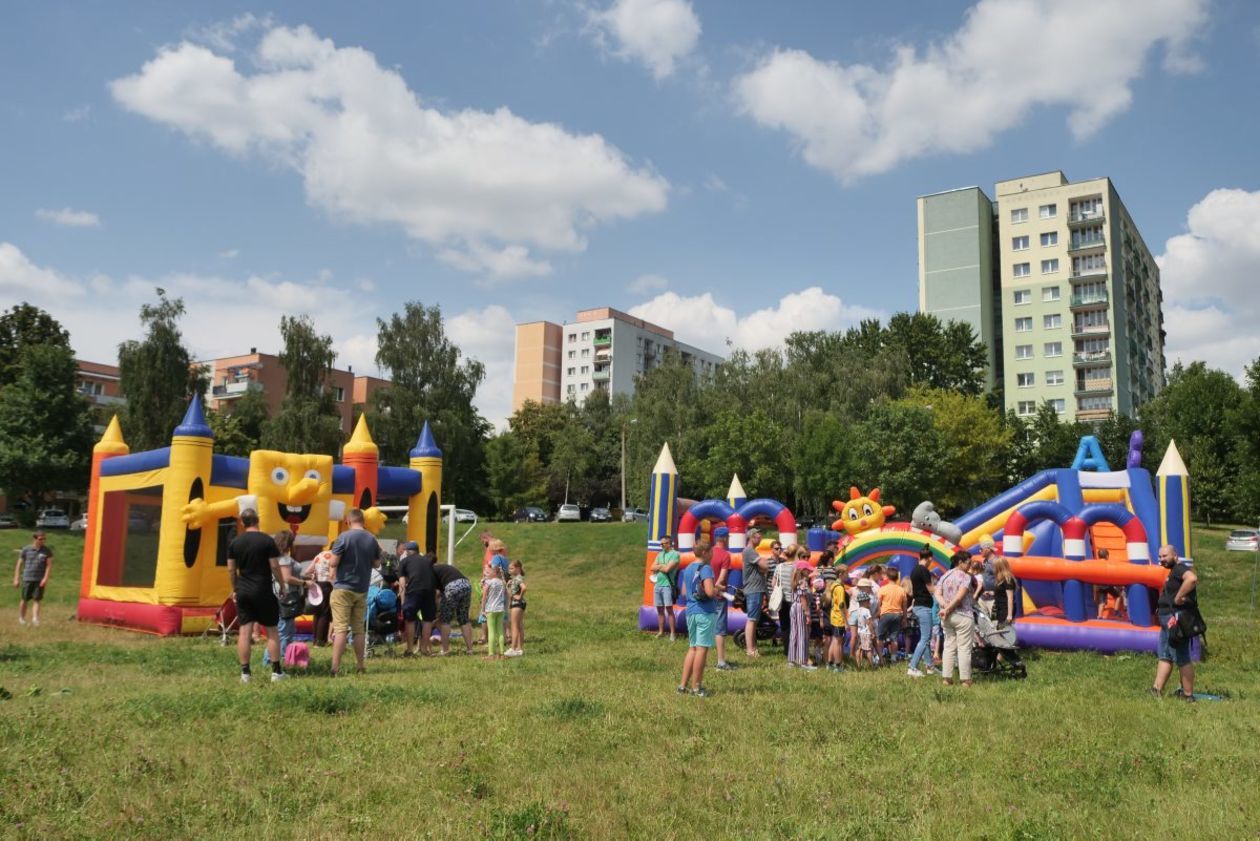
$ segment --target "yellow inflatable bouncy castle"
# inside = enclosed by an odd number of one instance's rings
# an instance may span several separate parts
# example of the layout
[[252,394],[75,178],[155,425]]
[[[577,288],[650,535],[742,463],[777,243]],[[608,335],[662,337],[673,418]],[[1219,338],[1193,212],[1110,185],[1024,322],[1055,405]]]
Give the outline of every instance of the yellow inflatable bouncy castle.
[[199,633],[213,622],[214,614],[231,593],[226,566],[228,544],[238,531],[240,512],[251,507],[259,513],[261,530],[271,534],[288,528],[295,534],[293,556],[302,561],[314,556],[342,531],[345,512],[356,507],[365,510],[367,528],[377,534],[387,518],[377,507],[379,499],[405,499],[409,507],[407,535],[427,552],[438,552],[442,456],[426,423],[406,467],[379,466],[378,453],[363,416],[343,451],[343,464],[334,464],[332,456],[256,450],[247,458],[214,454],[212,432],[205,420],[200,399],[194,396],[168,447],[131,454],[115,416],[93,452],[78,620],[165,635]]

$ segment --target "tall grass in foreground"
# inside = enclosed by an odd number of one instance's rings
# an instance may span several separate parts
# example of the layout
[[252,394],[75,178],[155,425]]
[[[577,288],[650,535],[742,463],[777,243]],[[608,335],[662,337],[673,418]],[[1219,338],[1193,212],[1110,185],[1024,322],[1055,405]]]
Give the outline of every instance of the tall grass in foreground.
[[[642,580],[642,525],[494,525],[526,567],[530,588],[526,657],[497,663],[466,657],[420,660],[379,657],[363,678],[328,679],[326,650],[316,652],[313,674],[278,685],[237,683],[233,652],[201,639],[161,639],[69,622],[77,595],[80,539],[59,533],[51,538],[58,557],[41,629],[17,627],[15,590],[0,616],[0,684],[11,697],[0,702],[0,836],[23,838],[651,837],[884,838],[1256,837],[1260,814],[1256,784],[1260,761],[1260,636],[1249,603],[1253,555],[1222,552],[1225,529],[1198,530],[1198,564],[1213,656],[1199,671],[1202,688],[1229,694],[1227,702],[1187,705],[1145,697],[1155,664],[1150,656],[1028,653],[1029,680],[948,690],[933,680],[910,681],[901,670],[841,674],[789,672],[775,648],[731,674],[708,674],[714,697],[704,700],[674,695],[684,644],[657,641],[634,630]],[[471,535],[458,553],[469,573],[479,567],[479,548]],[[26,534],[0,533],[0,552],[10,562]]]

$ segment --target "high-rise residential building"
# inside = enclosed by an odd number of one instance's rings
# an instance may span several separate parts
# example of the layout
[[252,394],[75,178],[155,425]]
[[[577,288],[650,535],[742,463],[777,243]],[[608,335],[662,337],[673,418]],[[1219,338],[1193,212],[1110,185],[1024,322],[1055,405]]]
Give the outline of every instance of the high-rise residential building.
[[571,399],[581,404],[589,394],[602,390],[610,396],[634,393],[635,377],[661,364],[667,351],[674,351],[701,376],[708,376],[723,361],[722,357],[678,341],[672,331],[617,310],[605,307],[578,311],[573,322],[560,325],[548,322],[534,322],[517,325],[513,411],[519,409],[527,399],[546,404]]
[[[978,332],[995,360],[1006,408],[1028,417],[1046,400],[1067,420],[1097,421],[1113,413],[1130,415],[1164,387],[1164,336],[1158,267],[1109,178],[1072,182],[1057,171],[997,183],[991,217],[991,234],[996,247],[986,246],[979,235],[970,261],[949,249],[969,247],[970,238],[950,231],[950,223],[965,221],[960,208],[976,201],[976,220],[983,216],[984,194],[974,188],[922,197],[919,201],[920,308],[944,319],[966,320],[951,313],[973,313],[977,305],[972,290],[983,287],[983,280],[966,274],[968,265],[983,276],[986,259],[992,264],[990,309],[998,325]],[[980,326],[992,323],[981,311]]]
[[920,311],[934,314],[945,321],[959,321],[969,325],[986,346],[988,366],[986,384],[990,391],[1000,382],[1003,368],[999,277],[996,271],[994,208],[988,196],[979,187],[967,187],[921,197],[917,199],[918,225]]

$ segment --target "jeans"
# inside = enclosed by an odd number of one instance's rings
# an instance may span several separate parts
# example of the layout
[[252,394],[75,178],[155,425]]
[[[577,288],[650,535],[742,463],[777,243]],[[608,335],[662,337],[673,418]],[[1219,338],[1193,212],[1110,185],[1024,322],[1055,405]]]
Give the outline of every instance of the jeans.
[[[287,619],[282,617],[278,621],[277,626],[277,630],[279,641],[281,662],[283,662],[285,653],[288,647],[294,640],[296,629],[296,619]],[[263,665],[270,665],[269,654],[264,646]]]
[[960,611],[943,618],[942,623],[945,639],[942,674],[946,680],[952,680],[956,660],[960,679],[967,682],[971,679],[972,653],[974,642],[974,619],[970,613]]
[[932,610],[930,606],[914,606],[912,609],[919,625],[919,639],[909,664],[909,669],[917,669],[921,661],[926,657],[930,666],[931,662],[929,652],[931,633],[931,616]]

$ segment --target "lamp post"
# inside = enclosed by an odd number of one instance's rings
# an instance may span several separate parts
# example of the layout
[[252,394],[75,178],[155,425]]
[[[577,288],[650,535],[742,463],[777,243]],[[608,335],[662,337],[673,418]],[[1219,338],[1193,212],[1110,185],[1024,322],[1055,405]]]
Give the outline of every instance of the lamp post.
[[621,428],[620,478],[620,506],[624,516],[626,505],[626,434],[627,426],[637,422],[637,418],[630,418],[623,421]]

